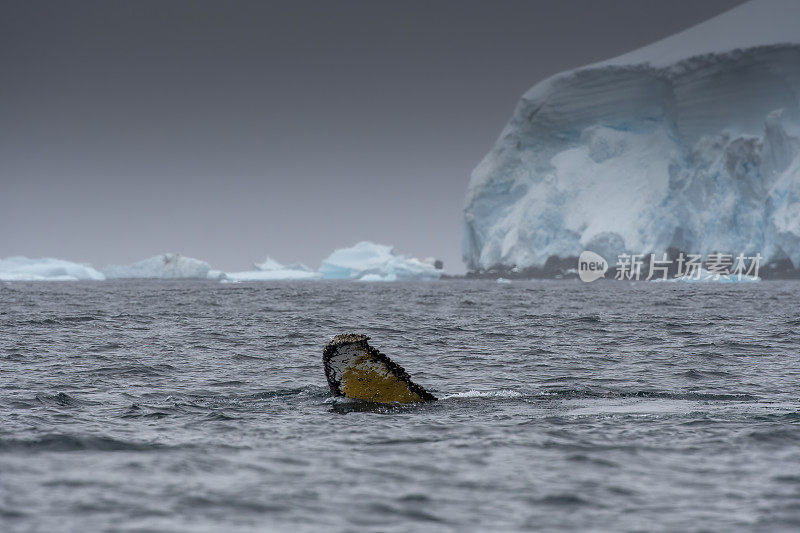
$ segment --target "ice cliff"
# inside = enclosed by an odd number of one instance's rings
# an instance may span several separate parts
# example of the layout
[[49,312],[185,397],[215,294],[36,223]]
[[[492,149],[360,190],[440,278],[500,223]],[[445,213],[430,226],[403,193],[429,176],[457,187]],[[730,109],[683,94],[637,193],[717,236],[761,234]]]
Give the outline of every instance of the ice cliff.
[[773,264],[796,270],[800,265],[800,2],[789,0],[755,0],[666,39],[611,60],[554,75],[525,92],[495,146],[473,172],[467,193],[464,215],[463,255],[469,269],[512,268],[542,268],[552,259],[577,257],[586,248],[597,252],[613,263],[618,253],[661,253],[671,248],[704,255],[713,252],[760,254]]

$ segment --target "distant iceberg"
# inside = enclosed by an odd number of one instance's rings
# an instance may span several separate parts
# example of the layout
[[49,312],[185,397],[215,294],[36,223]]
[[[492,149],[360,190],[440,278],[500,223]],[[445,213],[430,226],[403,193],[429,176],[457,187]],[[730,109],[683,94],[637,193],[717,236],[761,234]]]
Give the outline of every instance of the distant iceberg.
[[302,263],[282,264],[268,256],[264,262],[253,264],[252,270],[232,272],[225,272],[213,269],[208,262],[174,253],[161,254],[127,265],[110,265],[98,271],[90,266],[52,258],[34,259],[15,257],[0,260],[0,281],[88,280],[145,279],[205,279],[232,282],[258,281],[336,279],[366,281],[429,280],[440,278],[442,262],[432,258],[423,260],[395,253],[391,246],[361,242],[352,247],[336,250],[323,262],[319,271],[315,272]]
[[0,280],[7,281],[66,281],[89,280],[102,280],[106,277],[100,272],[90,266],[73,262],[51,258],[31,259],[24,257],[13,257],[5,259],[0,259]]
[[321,279],[321,274],[314,272],[302,263],[295,263],[288,265],[283,265],[268,256],[263,263],[258,263],[253,265],[253,270],[237,272],[229,272],[225,273],[225,279],[229,281],[263,281],[286,280],[304,280]]
[[344,279],[366,281],[434,280],[439,278],[442,272],[433,265],[416,258],[396,254],[391,246],[377,244],[369,242],[360,242],[349,248],[337,249],[322,262],[319,272],[324,279]]
[[121,266],[113,265],[103,268],[106,279],[147,278],[154,279],[221,279],[224,273],[212,269],[208,262],[172,253],[166,253],[127,265]]

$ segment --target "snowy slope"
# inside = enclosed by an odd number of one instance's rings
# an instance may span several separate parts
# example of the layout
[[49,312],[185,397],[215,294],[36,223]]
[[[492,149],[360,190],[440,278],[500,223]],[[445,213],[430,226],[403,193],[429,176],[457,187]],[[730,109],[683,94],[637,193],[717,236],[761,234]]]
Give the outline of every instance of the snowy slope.
[[550,257],[574,257],[586,248],[596,251],[612,262],[622,250],[637,253],[662,252],[671,247],[694,253],[760,253],[771,261],[789,259],[796,269],[800,262],[800,2],[792,0],[755,0],[676,35],[614,59],[555,75],[526,92],[494,147],[473,172],[467,194],[464,221],[463,254],[469,269],[541,267]]

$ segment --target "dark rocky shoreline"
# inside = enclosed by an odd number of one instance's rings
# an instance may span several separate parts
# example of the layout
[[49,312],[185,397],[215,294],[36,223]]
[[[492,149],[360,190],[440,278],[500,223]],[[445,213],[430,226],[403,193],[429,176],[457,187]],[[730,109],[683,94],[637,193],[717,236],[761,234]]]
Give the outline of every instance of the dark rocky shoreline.
[[[578,257],[574,256],[563,258],[552,256],[540,267],[530,267],[520,268],[512,266],[498,265],[488,269],[477,269],[468,271],[465,275],[442,275],[442,279],[485,279],[492,280],[502,278],[512,280],[541,279],[563,279],[578,278],[577,268],[578,264]],[[788,258],[771,261],[760,266],[758,276],[763,280],[777,280],[800,279],[800,268],[796,268]],[[669,249],[666,255],[671,262],[667,270],[668,277],[673,278],[678,274],[677,259],[681,252],[676,249]],[[642,274],[641,280],[645,279],[649,271],[651,258],[647,253],[641,269]],[[611,265],[603,278],[614,280],[616,273],[615,265]]]

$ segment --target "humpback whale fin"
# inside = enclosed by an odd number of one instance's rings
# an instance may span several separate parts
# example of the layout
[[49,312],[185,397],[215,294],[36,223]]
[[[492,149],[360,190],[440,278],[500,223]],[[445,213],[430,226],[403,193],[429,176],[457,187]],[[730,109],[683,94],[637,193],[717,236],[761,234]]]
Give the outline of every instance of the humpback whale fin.
[[392,361],[388,357],[369,345],[367,336],[355,334],[338,334],[325,345],[323,352],[323,366],[328,383],[334,396],[341,396],[379,403],[409,403],[433,401],[437,399],[422,387],[412,381],[404,369]]

